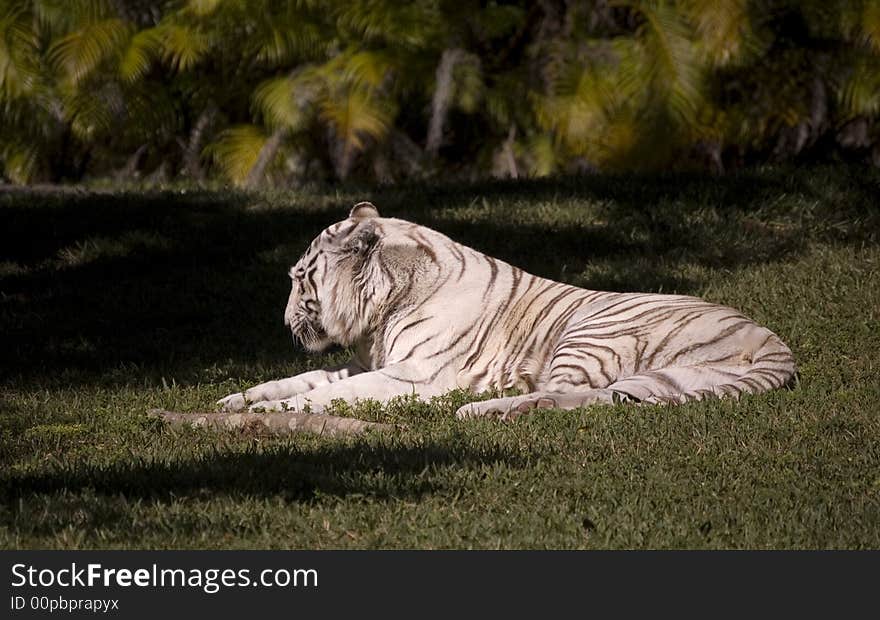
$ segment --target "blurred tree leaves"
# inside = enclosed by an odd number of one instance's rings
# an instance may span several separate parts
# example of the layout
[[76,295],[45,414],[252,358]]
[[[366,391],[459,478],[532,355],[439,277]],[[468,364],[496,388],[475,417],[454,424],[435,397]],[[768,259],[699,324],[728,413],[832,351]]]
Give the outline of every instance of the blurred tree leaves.
[[76,181],[86,177],[168,175],[223,178],[238,184],[293,184],[310,178],[396,180],[418,175],[543,175],[566,171],[692,168],[718,171],[754,162],[833,154],[880,163],[880,0],[823,1],[819,0],[541,0],[528,2],[427,0],[295,0],[0,0],[0,171],[7,182]]

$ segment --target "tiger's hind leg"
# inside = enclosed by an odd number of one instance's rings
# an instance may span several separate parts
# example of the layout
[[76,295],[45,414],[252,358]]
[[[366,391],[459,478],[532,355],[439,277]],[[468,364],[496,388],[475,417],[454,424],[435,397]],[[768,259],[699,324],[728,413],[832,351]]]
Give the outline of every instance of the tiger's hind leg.
[[744,394],[756,394],[783,387],[794,377],[794,364],[789,360],[781,357],[777,359],[764,359],[757,365],[703,365],[663,368],[634,375],[612,383],[607,388],[628,396],[635,401],[647,404],[680,404],[691,401],[698,401],[708,398],[738,398]]
[[[565,371],[551,377],[544,390],[516,397],[495,399],[466,405],[457,411],[457,417],[495,416],[507,421],[533,409],[548,408],[572,409],[599,403],[630,402],[649,404],[678,404],[708,398],[738,397],[746,393],[755,394],[783,387],[794,379],[796,370],[791,351],[778,337],[767,330],[762,330],[758,346],[728,355],[720,360],[648,370],[622,378],[616,378],[595,390],[579,382],[582,378],[570,372],[571,365],[566,365]],[[589,373],[583,373],[583,379],[589,379]]]
[[664,368],[641,373],[613,382],[604,388],[580,390],[575,388],[564,391],[540,391],[523,395],[471,403],[460,408],[455,414],[460,418],[487,416],[496,417],[502,420],[510,420],[534,409],[550,408],[571,409],[597,404],[610,404],[620,402],[629,402],[647,404],[677,404],[709,398],[738,397],[745,393],[758,393],[781,387],[790,380],[794,372],[793,363],[780,353],[780,357],[767,355],[756,365],[700,365]]
[[538,391],[520,396],[499,398],[470,403],[458,409],[456,413],[457,418],[493,417],[506,422],[535,409],[574,409],[595,404],[613,404],[619,402],[627,402],[649,404],[679,404],[708,397],[738,396],[744,392],[759,392],[768,388],[753,381],[751,386],[742,384],[743,368],[737,374],[736,368],[675,367],[640,373],[612,383],[601,389],[579,389],[575,386],[558,386],[566,391]]

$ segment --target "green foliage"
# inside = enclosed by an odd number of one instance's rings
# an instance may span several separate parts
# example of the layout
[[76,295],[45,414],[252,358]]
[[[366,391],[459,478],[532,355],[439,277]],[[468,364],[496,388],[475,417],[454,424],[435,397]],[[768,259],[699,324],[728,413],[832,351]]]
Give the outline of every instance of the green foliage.
[[217,140],[209,149],[225,177],[238,184],[244,184],[251,170],[255,165],[267,138],[261,128],[253,125],[241,125],[228,128],[221,132]]
[[145,76],[158,55],[158,51],[161,47],[161,37],[156,28],[148,28],[136,33],[130,40],[127,48],[122,55],[119,61],[119,73],[121,78],[128,81],[137,81]]
[[[415,2],[319,0],[193,0],[146,4],[93,0],[0,0],[0,174],[9,181],[70,180],[121,174],[152,174],[160,165],[165,172],[251,183],[246,163],[278,173],[258,176],[269,182],[298,183],[319,172],[326,178],[392,179],[412,175],[482,176],[492,174],[542,175],[569,170],[726,169],[752,162],[829,155],[880,162],[880,0],[831,3],[820,0],[674,0],[453,2],[421,0]],[[229,148],[240,126],[254,126],[270,137],[260,157],[243,156],[250,148]],[[156,101],[157,113],[147,113],[143,101]],[[287,166],[292,157],[304,165]]]
[[[308,78],[299,80],[292,76],[283,76],[270,78],[259,84],[254,93],[254,106],[266,125],[271,128],[286,127],[294,131],[306,128],[311,90]],[[300,103],[298,97],[308,97]]]
[[113,18],[90,23],[55,40],[48,51],[48,59],[55,69],[63,78],[63,85],[77,86],[110,58],[121,58],[122,48],[130,39],[130,25],[118,18]]

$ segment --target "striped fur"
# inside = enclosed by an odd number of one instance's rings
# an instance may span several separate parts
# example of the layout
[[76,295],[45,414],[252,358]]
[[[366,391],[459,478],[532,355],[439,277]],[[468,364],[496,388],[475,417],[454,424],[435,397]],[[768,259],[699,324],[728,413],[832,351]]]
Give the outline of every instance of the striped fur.
[[321,409],[336,399],[370,398],[382,401],[413,392],[425,399],[459,387],[473,392],[519,390],[523,395],[472,403],[458,410],[458,416],[495,415],[507,419],[536,407],[574,408],[598,402],[672,403],[761,392],[781,387],[794,377],[793,355],[779,337],[732,309],[687,296],[591,291],[537,277],[456,242],[431,229],[398,219],[381,218],[371,203],[359,203],[348,218],[322,231],[290,272],[293,286],[284,317],[293,334],[308,350],[319,351],[334,343],[355,348],[355,357],[344,366],[265,383],[219,401],[224,409]]

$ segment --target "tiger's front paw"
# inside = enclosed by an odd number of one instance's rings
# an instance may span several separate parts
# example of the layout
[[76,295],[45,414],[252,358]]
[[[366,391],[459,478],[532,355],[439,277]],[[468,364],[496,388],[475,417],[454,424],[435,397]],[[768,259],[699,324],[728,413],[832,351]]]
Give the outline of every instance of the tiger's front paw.
[[251,404],[248,408],[249,413],[259,413],[282,412],[290,410],[296,410],[296,407],[287,401],[281,400],[264,400]]
[[251,404],[248,408],[249,413],[281,413],[285,412],[292,413],[308,413],[317,414],[324,413],[324,407],[319,405],[314,405],[308,402],[304,404],[296,402],[296,398],[287,400],[267,400],[261,401]]
[[247,399],[242,392],[232,394],[217,401],[216,405],[220,411],[229,412],[234,412],[243,411],[247,406]]

